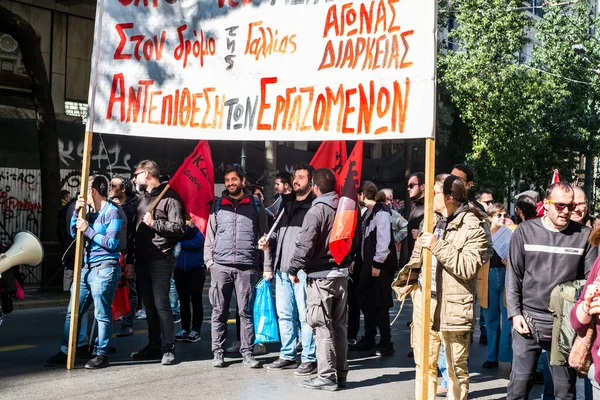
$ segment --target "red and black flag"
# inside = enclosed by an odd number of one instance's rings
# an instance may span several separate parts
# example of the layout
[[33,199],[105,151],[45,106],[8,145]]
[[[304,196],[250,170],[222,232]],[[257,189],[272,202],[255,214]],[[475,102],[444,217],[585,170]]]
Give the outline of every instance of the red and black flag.
[[363,141],[357,141],[352,152],[345,165],[338,177],[338,185],[341,193],[339,203],[330,237],[329,249],[337,264],[339,265],[350,251],[352,244],[352,239],[354,235],[358,216],[357,200],[360,186],[362,167],[363,145]]
[[324,168],[328,168],[333,170],[335,174],[339,177],[346,162],[347,158],[346,141],[323,141],[310,163],[315,169]]
[[182,199],[185,209],[201,232],[205,235],[209,215],[211,206],[214,200],[214,171],[211,153],[208,141],[202,140],[198,144],[191,155],[187,157],[185,161],[179,168],[169,182],[169,186],[179,194]]

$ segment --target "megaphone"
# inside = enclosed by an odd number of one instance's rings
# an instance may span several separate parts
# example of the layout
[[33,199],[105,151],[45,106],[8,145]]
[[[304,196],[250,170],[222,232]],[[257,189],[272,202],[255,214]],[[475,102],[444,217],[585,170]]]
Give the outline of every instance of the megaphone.
[[43,247],[39,239],[33,234],[27,231],[23,231],[16,234],[14,238],[13,244],[7,252],[0,255],[0,276],[4,272],[16,265],[25,265],[34,266],[38,265],[42,262],[44,255]]

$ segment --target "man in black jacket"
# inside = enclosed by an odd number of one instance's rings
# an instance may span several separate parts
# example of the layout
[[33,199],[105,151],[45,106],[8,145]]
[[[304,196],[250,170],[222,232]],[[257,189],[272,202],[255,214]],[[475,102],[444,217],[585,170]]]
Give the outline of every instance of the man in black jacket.
[[135,241],[135,269],[138,290],[146,308],[149,345],[131,355],[134,360],[149,360],[160,359],[163,365],[175,364],[174,321],[169,299],[170,282],[176,263],[174,248],[185,232],[184,210],[181,199],[175,191],[169,188],[152,212],[148,211],[168,183],[159,181],[160,172],[156,162],[146,159],[135,166],[133,181],[139,192]]
[[330,237],[340,197],[335,192],[336,176],[332,170],[323,168],[316,170],[313,176],[313,191],[317,197],[305,217],[296,242],[296,248],[290,261],[289,278],[293,283],[299,283],[298,273],[302,269],[308,275],[307,284],[307,324],[313,328],[315,335],[318,376],[302,382],[303,387],[333,391],[346,386],[348,369],[347,354],[347,317],[348,257],[342,261],[341,265],[337,265],[329,249]]
[[126,216],[127,228],[127,247],[124,252],[124,273],[127,280],[129,292],[130,312],[122,318],[121,330],[115,335],[118,337],[124,337],[133,335],[133,326],[138,298],[134,266],[135,233],[137,228],[137,209],[138,201],[137,196],[134,192],[132,182],[128,179],[116,176],[111,179],[109,195],[112,201],[116,204],[120,205]]
[[[315,197],[310,184],[313,178],[314,168],[307,163],[300,163],[295,168],[293,183],[294,192],[289,194],[282,194],[282,205],[278,213],[284,212],[269,244],[276,275],[276,305],[281,341],[280,358],[266,367],[270,370],[279,370],[296,368],[295,375],[309,375],[315,372],[317,367],[315,349],[315,343],[312,330],[308,325],[306,320],[307,274],[303,271],[298,271],[298,277],[302,283],[295,285],[290,281],[288,274],[290,260],[296,247],[296,241],[304,219]],[[301,365],[296,369],[297,347],[298,342],[302,343]],[[260,247],[266,250],[266,241],[263,237],[259,243]],[[301,338],[297,332],[300,325]]]

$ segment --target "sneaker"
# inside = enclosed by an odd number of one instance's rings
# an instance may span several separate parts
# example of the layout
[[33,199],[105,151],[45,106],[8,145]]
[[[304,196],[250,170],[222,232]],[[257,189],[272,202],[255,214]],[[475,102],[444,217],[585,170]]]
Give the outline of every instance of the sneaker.
[[120,331],[116,335],[116,337],[126,337],[131,336],[133,335],[133,331],[132,327],[122,327]]
[[315,362],[303,362],[297,367],[295,372],[294,374],[298,376],[307,376],[313,374],[317,372],[317,363]]
[[354,338],[350,338],[352,339],[348,339],[348,346],[350,346],[351,347],[356,345],[357,344],[357,340]]
[[108,357],[104,355],[96,355],[96,356],[87,362],[85,366],[86,369],[98,369],[107,367],[109,364]]
[[220,350],[214,352],[214,356],[212,364],[213,367],[221,368],[224,367],[224,354],[222,350]]
[[372,351],[376,348],[376,344],[374,339],[367,339],[367,338],[363,336],[360,341],[353,346],[351,350],[362,351]]
[[163,353],[161,361],[161,365],[174,365],[176,361],[175,352],[174,348],[171,350],[167,351]]
[[494,369],[498,368],[499,364],[497,361],[485,361],[482,366],[483,369]]
[[260,368],[260,364],[259,363],[254,357],[252,354],[244,354],[243,357],[243,364],[246,365],[251,368]]
[[280,358],[277,359],[277,360],[272,363],[267,365],[267,369],[270,370],[279,370],[290,369],[294,369],[298,366],[295,360],[288,360]]
[[146,319],[146,311],[143,309],[141,309],[137,311],[135,316],[137,320],[138,319],[142,320]]
[[185,340],[189,333],[187,330],[182,330],[174,336],[174,340],[178,342],[182,342]]
[[60,350],[57,354],[51,357],[45,361],[45,365],[48,366],[66,366],[67,364],[67,354],[66,354],[61,351]]
[[201,338],[200,334],[196,331],[193,330],[184,338],[186,342],[194,343],[197,342],[201,340]]
[[174,315],[174,324],[180,323],[181,321],[181,316],[179,315]]
[[255,355],[262,355],[267,354],[267,349],[265,344],[264,343],[254,344],[253,353]]
[[322,390],[335,391],[338,389],[338,385],[336,381],[317,376],[302,382],[302,386],[306,388],[313,389]]
[[225,352],[228,353],[235,353],[239,352],[241,344],[239,341],[234,341],[229,347],[225,349]]
[[392,342],[387,342],[389,343],[381,344],[381,343],[377,345],[376,349],[373,355],[378,356],[390,356],[394,354],[395,352],[394,347]]
[[160,348],[153,347],[150,345],[148,345],[136,352],[131,353],[131,358],[134,360],[159,360],[162,358],[163,354]]

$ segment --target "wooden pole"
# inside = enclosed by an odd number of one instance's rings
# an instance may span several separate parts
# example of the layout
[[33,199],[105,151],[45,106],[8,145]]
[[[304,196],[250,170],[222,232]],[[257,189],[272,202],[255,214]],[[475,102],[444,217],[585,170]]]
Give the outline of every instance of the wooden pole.
[[[82,232],[77,231],[76,238],[74,274],[71,293],[71,314],[69,334],[68,347],[67,369],[74,369],[75,355],[77,347],[78,331],[79,307],[80,283],[85,241]],[[87,200],[88,192],[90,169],[90,164],[92,145],[93,132],[87,130],[85,133],[81,177],[81,189],[80,193],[86,201]],[[79,218],[86,219],[86,207],[79,209]]]
[[[421,368],[421,382],[422,386],[421,391],[423,400],[429,399],[428,388],[429,344],[430,337],[431,317],[430,309],[431,307],[431,293],[432,255],[430,250],[424,249],[423,252],[422,277],[421,334],[420,342],[421,344],[420,364]],[[429,137],[426,141],[425,187],[424,221],[423,226],[423,232],[433,232],[433,220],[434,214],[433,209],[435,158],[435,140]]]
[[164,196],[170,187],[170,186],[168,183],[164,188],[159,195],[152,204],[148,211],[146,212],[152,213],[159,202]]

